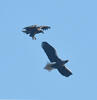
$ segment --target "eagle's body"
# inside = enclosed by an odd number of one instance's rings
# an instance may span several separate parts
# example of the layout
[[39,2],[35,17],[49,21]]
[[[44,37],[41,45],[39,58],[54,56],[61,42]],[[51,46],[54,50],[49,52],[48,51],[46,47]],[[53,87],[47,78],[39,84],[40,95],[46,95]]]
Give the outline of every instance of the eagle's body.
[[48,63],[45,68],[46,69],[49,71],[53,69],[58,69],[58,70],[62,75],[67,77],[73,74],[72,73],[72,72],[63,65],[65,64],[69,61],[67,60],[64,61],[60,59],[57,55],[56,51],[51,45],[46,42],[42,42],[42,47],[49,59],[51,63]]
[[44,33],[44,30],[50,29],[50,27],[48,26],[43,26],[31,25],[33,26],[29,26],[22,29],[25,29],[21,32],[26,32],[24,33],[29,34],[30,38],[31,36],[33,40],[34,38],[36,41],[36,39],[35,35],[40,33]]

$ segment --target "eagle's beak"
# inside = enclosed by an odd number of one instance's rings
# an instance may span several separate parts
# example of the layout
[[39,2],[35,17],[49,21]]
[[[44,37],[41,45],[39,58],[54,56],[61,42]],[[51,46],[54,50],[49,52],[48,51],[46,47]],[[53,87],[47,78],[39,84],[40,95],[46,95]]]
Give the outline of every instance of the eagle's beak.
[[65,63],[69,62],[69,60],[65,60]]

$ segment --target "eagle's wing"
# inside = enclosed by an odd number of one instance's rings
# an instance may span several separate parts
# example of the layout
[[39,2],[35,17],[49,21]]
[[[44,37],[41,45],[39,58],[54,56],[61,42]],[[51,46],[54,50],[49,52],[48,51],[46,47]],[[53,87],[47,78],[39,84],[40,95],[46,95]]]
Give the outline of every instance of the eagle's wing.
[[58,69],[59,72],[64,76],[68,77],[73,74],[72,73],[72,72],[64,66],[60,66]]
[[56,51],[51,45],[46,42],[42,42],[42,47],[48,57],[51,62],[54,62],[61,61],[60,57],[59,59],[56,52]]
[[40,29],[45,30],[52,28],[49,26],[40,26]]
[[35,30],[37,27],[37,25],[33,25],[29,26],[22,28],[28,31]]

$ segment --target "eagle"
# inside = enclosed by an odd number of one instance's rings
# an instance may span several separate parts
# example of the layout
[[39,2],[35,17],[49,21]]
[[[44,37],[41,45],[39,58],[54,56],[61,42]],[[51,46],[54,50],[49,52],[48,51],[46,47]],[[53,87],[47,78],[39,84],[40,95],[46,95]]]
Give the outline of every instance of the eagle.
[[57,55],[55,48],[50,45],[50,44],[46,42],[42,42],[42,44],[41,45],[43,49],[50,61],[50,63],[46,63],[48,64],[43,68],[49,71],[51,71],[53,69],[57,69],[63,76],[68,77],[73,74],[72,73],[69,69],[66,68],[64,64],[65,64],[70,60],[61,60]]
[[37,40],[36,39],[35,35],[40,33],[44,33],[44,30],[50,29],[52,27],[48,26],[43,26],[31,25],[32,26],[24,27],[22,32],[27,33],[25,34],[29,34],[30,38],[31,36],[33,40]]

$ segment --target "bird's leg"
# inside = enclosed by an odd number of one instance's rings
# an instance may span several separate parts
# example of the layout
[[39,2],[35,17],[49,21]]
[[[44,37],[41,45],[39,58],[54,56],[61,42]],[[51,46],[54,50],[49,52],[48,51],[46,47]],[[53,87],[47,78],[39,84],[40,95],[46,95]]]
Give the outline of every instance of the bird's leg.
[[35,40],[36,40],[36,37],[32,36],[32,39]]
[[31,38],[34,40],[34,37]]
[[36,40],[36,37],[33,38]]

